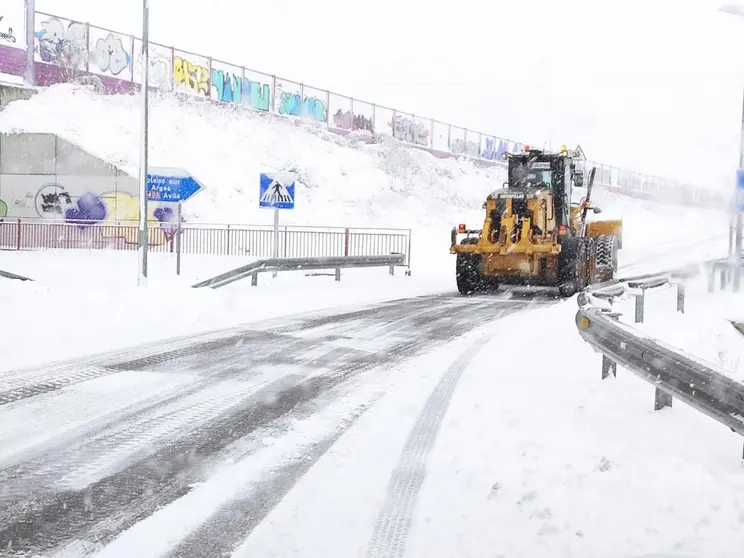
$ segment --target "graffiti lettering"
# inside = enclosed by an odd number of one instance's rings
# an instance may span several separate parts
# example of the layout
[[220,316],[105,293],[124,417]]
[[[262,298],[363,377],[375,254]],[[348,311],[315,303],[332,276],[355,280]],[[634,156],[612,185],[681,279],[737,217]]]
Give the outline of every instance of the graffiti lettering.
[[[495,138],[486,138],[486,142],[485,148],[481,153],[481,157],[488,160],[500,160],[503,153],[510,152],[510,144],[508,141]],[[512,148],[512,152],[519,151],[519,144],[514,144]]]
[[35,197],[35,205],[37,213],[40,217],[48,219],[63,219],[66,209],[72,206],[72,200],[68,191],[62,186],[58,184],[52,183],[44,185],[40,188]]
[[[7,32],[1,32],[0,30],[0,40],[2,40],[7,41],[11,43],[15,43],[16,39],[14,35],[13,34],[13,29],[9,26]],[[4,16],[0,16],[0,20],[1,22]]]
[[234,74],[213,68],[211,74],[212,87],[216,90],[216,99],[225,102],[240,104],[242,97],[241,77]]
[[102,72],[109,72],[113,75],[118,75],[131,64],[131,56],[125,48],[120,37],[110,32],[106,38],[99,38],[96,42],[95,47],[92,53],[92,61]]
[[429,131],[420,123],[402,116],[396,115],[392,123],[393,135],[397,139],[418,145],[425,146],[429,146]]
[[280,94],[281,102],[278,113],[301,117],[301,116],[306,115],[310,116],[315,120],[319,122],[327,122],[327,110],[324,102],[314,97],[305,97],[303,102],[299,94],[284,91]]
[[189,89],[198,94],[209,95],[209,84],[210,78],[209,73],[206,67],[197,65],[187,60],[174,55],[174,64],[173,73],[176,86],[181,85]]
[[254,81],[220,70],[212,69],[212,86],[216,92],[216,98],[224,102],[229,102],[246,105],[256,110],[268,111],[270,107],[271,89],[269,85]]
[[0,221],[1,221],[7,216],[8,212],[8,206],[6,202],[1,199],[0,200]]
[[36,32],[35,36],[38,42],[38,52],[42,61],[67,68],[83,68],[87,52],[87,41],[85,25],[81,23],[72,22],[67,25],[57,18],[51,18],[41,23],[42,29]]
[[356,131],[363,130],[374,132],[374,122],[369,118],[362,115],[354,114],[350,111],[343,111],[340,109],[334,114],[334,125],[340,129]]
[[458,154],[462,154],[472,156],[478,156],[480,149],[479,142],[467,141],[458,138],[451,141],[450,150],[453,153]]

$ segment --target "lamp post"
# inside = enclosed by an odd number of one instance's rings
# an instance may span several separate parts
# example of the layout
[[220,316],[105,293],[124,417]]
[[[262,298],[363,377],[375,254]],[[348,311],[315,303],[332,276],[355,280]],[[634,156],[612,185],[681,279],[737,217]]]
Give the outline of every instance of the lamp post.
[[139,235],[138,258],[138,286],[147,286],[148,219],[147,177],[148,165],[148,118],[149,84],[149,0],[143,0],[142,33],[142,65],[141,88],[142,105],[141,112],[141,142],[139,180]]
[[[735,264],[733,283],[734,290],[739,291],[741,286],[742,272],[742,213],[739,207],[739,202],[737,194],[739,189],[737,183],[737,189],[735,193],[733,210],[735,215],[735,237],[733,245],[733,255],[731,245],[729,257],[734,260]],[[732,3],[728,3],[720,7],[718,11],[729,14],[744,17],[744,6]],[[743,94],[742,109],[742,115],[740,137],[739,169],[744,169],[744,96]]]

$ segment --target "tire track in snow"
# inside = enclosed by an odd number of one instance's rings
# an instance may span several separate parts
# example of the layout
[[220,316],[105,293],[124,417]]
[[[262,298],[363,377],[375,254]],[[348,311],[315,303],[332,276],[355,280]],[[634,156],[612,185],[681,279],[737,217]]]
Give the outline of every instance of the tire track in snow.
[[379,515],[365,553],[367,558],[401,558],[405,555],[406,544],[418,494],[425,478],[427,458],[431,450],[457,384],[465,369],[484,343],[482,338],[471,344],[448,370],[434,389],[412,429],[404,447],[398,464],[392,474],[389,484],[386,502]]
[[[405,303],[411,311],[429,305],[434,300],[452,300],[452,295],[430,295],[421,297],[391,301],[367,308],[316,317],[301,317],[295,322],[261,330],[262,322],[217,333],[196,335],[191,338],[182,338],[149,345],[145,348],[93,357],[85,363],[72,363],[48,367],[40,375],[38,370],[31,369],[26,373],[1,373],[0,377],[6,390],[0,392],[0,406],[61,389],[78,383],[123,371],[151,370],[157,366],[195,356],[200,357],[206,352],[217,352],[239,344],[263,339],[269,341],[283,334],[289,334],[326,325],[342,326],[350,322],[364,318],[373,318]],[[297,343],[296,339],[288,336],[288,342]]]
[[[327,372],[309,377],[291,387],[273,385],[242,404],[240,409],[222,416],[153,452],[146,458],[81,490],[67,490],[44,495],[41,499],[32,498],[25,503],[24,510],[0,521],[0,545],[11,544],[19,550],[46,550],[74,538],[85,539],[88,532],[98,531],[97,541],[104,542],[138,521],[144,519],[160,507],[187,493],[195,472],[207,460],[230,444],[290,413],[352,377],[375,368],[392,365],[414,354],[427,346],[466,334],[472,326],[500,314],[517,311],[525,306],[524,302],[506,301],[493,297],[493,303],[457,297],[437,297],[426,301],[406,300],[390,305],[377,323],[369,324],[376,332],[391,335],[401,332],[403,340],[395,343],[382,353],[360,354],[352,348],[346,350],[353,358]],[[316,339],[310,343],[319,344],[323,339]],[[318,327],[315,320],[310,327]]]
[[[242,542],[246,539],[302,477],[332,446],[352,424],[348,424],[335,436],[329,437],[301,457],[278,470],[269,472],[269,479],[255,487],[243,496],[226,504],[198,529],[187,536],[168,554],[166,558],[211,558],[215,556],[227,556]],[[464,304],[478,304],[471,311],[472,323],[481,324],[486,317],[497,320],[526,308],[525,302],[515,302],[495,307],[476,299],[461,299]],[[440,343],[445,343],[469,333],[469,328],[453,328],[448,325],[435,329]],[[459,376],[451,381],[451,386],[446,382],[447,374],[452,375],[452,368],[447,373],[436,389],[441,390],[442,385],[449,386],[452,391]],[[463,369],[475,353],[469,356],[460,358],[457,362],[464,360]],[[374,402],[370,401],[366,411]],[[444,405],[445,411],[448,398]],[[430,422],[428,414],[426,419]]]

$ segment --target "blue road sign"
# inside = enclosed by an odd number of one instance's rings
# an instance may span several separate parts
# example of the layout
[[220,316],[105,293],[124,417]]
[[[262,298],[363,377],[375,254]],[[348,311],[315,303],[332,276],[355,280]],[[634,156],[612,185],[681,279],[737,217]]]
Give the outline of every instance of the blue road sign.
[[737,172],[736,197],[737,212],[744,212],[744,169],[738,169]]
[[147,184],[148,200],[158,202],[183,202],[189,199],[199,192],[204,188],[189,172],[181,168],[155,167],[150,167],[147,177]]
[[260,177],[259,200],[259,207],[263,208],[284,209],[295,209],[295,177],[293,173],[261,173]]

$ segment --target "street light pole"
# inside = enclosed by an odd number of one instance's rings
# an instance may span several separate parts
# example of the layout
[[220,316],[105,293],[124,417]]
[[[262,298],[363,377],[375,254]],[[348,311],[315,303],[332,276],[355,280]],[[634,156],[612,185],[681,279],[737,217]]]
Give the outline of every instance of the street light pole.
[[[730,242],[730,252],[729,257],[733,260],[735,265],[733,281],[733,289],[738,292],[741,288],[742,272],[742,213],[738,208],[739,203],[737,198],[738,190],[738,183],[735,192],[733,207],[735,218],[735,236],[733,244],[733,254]],[[743,92],[742,105],[742,115],[740,131],[740,144],[739,169],[744,169],[744,94]],[[729,14],[744,17],[744,6],[736,3],[729,3],[720,7],[718,11]]]
[[139,230],[138,263],[138,286],[147,286],[148,216],[147,181],[148,167],[148,117],[149,85],[149,0],[143,0],[142,33],[142,55],[141,90],[142,103],[141,114],[141,142],[139,180]]
[[[735,227],[734,258],[735,267],[734,271],[733,286],[735,292],[739,291],[741,287],[742,273],[742,213],[739,207],[738,193],[739,189],[737,184],[734,197]],[[744,169],[744,90],[742,96],[742,112],[740,140],[739,169]]]

